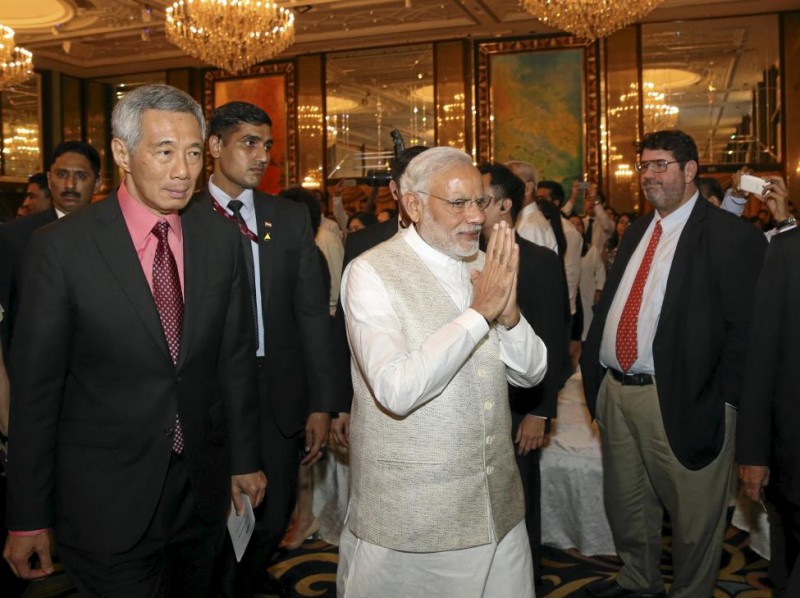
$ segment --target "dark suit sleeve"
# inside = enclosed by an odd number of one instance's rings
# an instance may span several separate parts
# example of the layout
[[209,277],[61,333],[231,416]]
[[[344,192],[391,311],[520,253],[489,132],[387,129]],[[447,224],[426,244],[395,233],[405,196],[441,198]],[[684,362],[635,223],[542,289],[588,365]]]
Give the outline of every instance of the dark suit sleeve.
[[783,239],[775,239],[770,247],[757,285],[753,313],[752,328],[745,367],[739,416],[737,421],[736,452],[736,463],[747,465],[768,465],[770,460],[772,402],[776,391],[775,387],[783,349],[779,341],[783,335],[781,330],[793,317],[793,306],[787,305],[788,273],[787,261],[793,257],[786,254]]
[[335,373],[331,337],[331,325],[328,304],[317,249],[311,229],[310,217],[307,210],[301,209],[302,219],[300,226],[301,239],[296,288],[294,292],[294,302],[297,324],[301,335],[310,391],[309,404],[309,412],[336,412],[337,408],[334,386]]
[[533,389],[513,389],[512,400],[517,401],[523,396],[528,395],[530,399],[524,410],[529,414],[550,418],[557,416],[557,399],[561,384],[561,373],[565,356],[568,348],[568,307],[565,311],[568,300],[568,293],[559,258],[555,253],[549,250],[534,248],[536,252],[536,261],[525,266],[521,263],[518,301],[521,311],[536,333],[543,341],[548,349],[547,372],[541,384]]
[[0,226],[0,304],[6,312],[2,322],[0,322],[0,341],[4,355],[8,353],[9,327],[11,316],[10,308],[11,306],[11,286],[13,274],[12,253],[8,238],[8,232],[6,226]]
[[42,529],[53,526],[53,487],[58,420],[69,361],[70,344],[74,326],[63,268],[56,248],[47,234],[36,234],[28,247],[28,255],[23,280],[23,294],[29,299],[20,307],[17,325],[17,342],[12,356],[10,377],[13,385],[10,426],[8,484],[8,528],[14,530]]
[[720,297],[720,308],[726,332],[724,346],[719,362],[719,372],[718,376],[724,401],[738,407],[742,388],[742,374],[751,330],[752,308],[757,281],[762,268],[767,244],[763,234],[751,228],[745,228],[746,232],[738,237],[736,242],[725,248],[720,244],[716,247],[725,253],[726,259],[716,262],[721,264],[718,281]]
[[259,462],[260,431],[258,417],[259,410],[255,374],[255,344],[249,284],[247,278],[238,230],[231,226],[228,239],[232,248],[233,280],[221,342],[218,375],[228,407],[229,424],[231,443],[232,475],[251,473],[262,468]]

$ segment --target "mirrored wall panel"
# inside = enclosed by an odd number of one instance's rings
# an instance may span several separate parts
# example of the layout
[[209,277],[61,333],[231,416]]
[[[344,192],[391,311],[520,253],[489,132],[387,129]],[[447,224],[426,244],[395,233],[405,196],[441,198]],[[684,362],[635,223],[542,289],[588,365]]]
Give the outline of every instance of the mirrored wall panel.
[[428,44],[329,54],[326,61],[326,126],[328,178],[356,178],[367,177],[370,170],[385,170],[394,154],[393,129],[399,132],[406,147],[413,145],[434,145],[435,131],[433,46]]
[[[665,23],[642,26],[642,98],[644,131],[676,127],[692,135],[699,147],[701,164],[775,164],[781,161],[781,122],[779,82],[779,27],[777,14],[734,18]],[[629,98],[631,103],[638,102],[638,82],[630,82]],[[622,105],[620,116],[628,106]]]
[[18,178],[26,178],[31,174],[42,170],[39,116],[39,75],[0,93],[0,100],[2,104],[2,113],[0,117],[2,124],[2,149],[3,155],[1,175]]

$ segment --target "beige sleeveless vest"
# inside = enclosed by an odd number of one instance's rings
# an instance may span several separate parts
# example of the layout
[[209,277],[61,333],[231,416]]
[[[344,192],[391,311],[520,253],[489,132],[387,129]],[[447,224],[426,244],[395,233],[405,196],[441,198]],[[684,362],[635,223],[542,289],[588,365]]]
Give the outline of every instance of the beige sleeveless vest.
[[[375,400],[355,361],[351,365],[354,390],[351,447],[351,492],[348,526],[358,538],[390,549],[413,552],[431,552],[461,549],[492,542],[492,528],[500,540],[524,517],[523,493],[513,451],[505,365],[500,361],[498,336],[493,329],[479,344],[443,392],[403,418],[390,414]],[[399,235],[361,256],[377,271],[387,289],[411,351],[418,349],[431,334],[457,317],[460,312],[418,255]],[[482,269],[484,256],[481,252],[475,266]]]

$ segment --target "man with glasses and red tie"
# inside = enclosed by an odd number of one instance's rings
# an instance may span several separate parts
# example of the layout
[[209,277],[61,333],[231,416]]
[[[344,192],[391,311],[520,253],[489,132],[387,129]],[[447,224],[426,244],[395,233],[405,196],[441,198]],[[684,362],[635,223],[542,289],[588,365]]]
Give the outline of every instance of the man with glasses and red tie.
[[671,519],[674,575],[668,592],[671,597],[698,598],[712,596],[718,574],[742,372],[750,326],[753,297],[766,243],[755,228],[701,200],[695,181],[700,162],[694,139],[678,130],[648,133],[639,145],[640,161],[636,166],[643,192],[655,210],[632,224],[621,245],[595,313],[581,360],[587,405],[600,426],[603,457],[605,505],[622,568],[618,578],[591,583],[585,590],[592,597],[664,596],[664,583],[660,573],[662,517],[665,509]]
[[528,388],[541,381],[546,369],[546,347],[520,312],[515,296],[519,254],[513,231],[505,222],[495,225],[485,254],[477,249],[489,199],[480,174],[467,154],[452,148],[439,147],[426,150],[411,161],[400,182],[402,206],[413,225],[352,261],[344,273],[341,298],[352,352],[353,405],[351,419],[351,496],[340,546],[337,595],[350,598],[419,598],[434,596],[533,598],[534,592],[530,550],[525,525],[522,487],[514,456],[507,384]]

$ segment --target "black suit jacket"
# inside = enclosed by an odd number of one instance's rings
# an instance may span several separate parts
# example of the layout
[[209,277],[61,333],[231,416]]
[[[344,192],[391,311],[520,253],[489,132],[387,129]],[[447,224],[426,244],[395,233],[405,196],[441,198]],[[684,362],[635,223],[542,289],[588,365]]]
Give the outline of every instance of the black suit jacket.
[[[345,319],[340,297],[338,302],[333,324],[334,347],[337,371],[339,375],[336,387],[336,402],[337,412],[350,412],[352,402],[353,392],[351,373],[351,354],[347,336]],[[398,231],[398,217],[396,216],[385,222],[370,226],[347,235],[345,242],[345,249],[342,272],[350,262],[366,251],[393,237]]]
[[796,369],[800,363],[800,322],[795,315],[800,299],[800,228],[773,236],[756,291],[752,331],[748,351],[737,429],[737,443],[736,462],[748,465],[767,465],[771,467],[771,484],[794,504],[800,504],[800,389]]
[[127,551],[141,538],[156,510],[171,455],[171,432],[176,412],[180,414],[185,443],[185,458],[199,515],[208,522],[221,521],[230,502],[230,475],[258,470],[258,427],[252,415],[256,408],[253,326],[238,230],[233,224],[196,205],[189,205],[182,214],[185,283],[183,332],[178,363],[172,362],[154,301],[114,192],[107,198],[36,232],[31,242],[23,274],[22,296],[11,366],[13,385],[10,437],[8,524],[13,531],[54,527],[58,541],[84,550],[107,553]]
[[[741,377],[749,335],[754,290],[766,247],[764,236],[752,226],[698,198],[678,242],[669,275],[653,346],[657,388],[667,437],[677,458],[689,469],[699,469],[711,462],[720,451],[724,437],[724,403],[738,406],[741,389]],[[636,221],[624,236],[595,313],[581,359],[581,365],[587,404],[594,416],[597,393],[605,371],[599,361],[600,346],[608,312],[628,263],[653,218],[651,213]]]
[[[303,430],[309,412],[335,412],[334,386],[336,377],[332,352],[330,316],[317,247],[315,243],[307,207],[292,201],[255,191],[254,198],[259,240],[259,259],[262,311],[265,333],[265,365],[270,393],[259,402],[262,417],[273,417],[284,436],[289,437]],[[209,210],[210,195],[206,189],[198,199]],[[261,438],[265,444],[269,444],[269,438]]]
[[512,410],[525,415],[530,414],[548,418],[555,418],[557,413],[557,399],[561,384],[561,369],[568,350],[568,337],[570,321],[569,298],[561,260],[555,252],[530,242],[516,234],[516,241],[520,248],[517,300],[521,312],[548,349],[548,368],[542,383],[532,388],[508,387]]
[[3,353],[7,357],[13,332],[13,325],[19,306],[20,276],[28,244],[34,231],[40,227],[57,220],[55,209],[51,208],[38,214],[28,216],[0,225],[0,303],[6,312],[0,327],[0,338],[2,342]]

